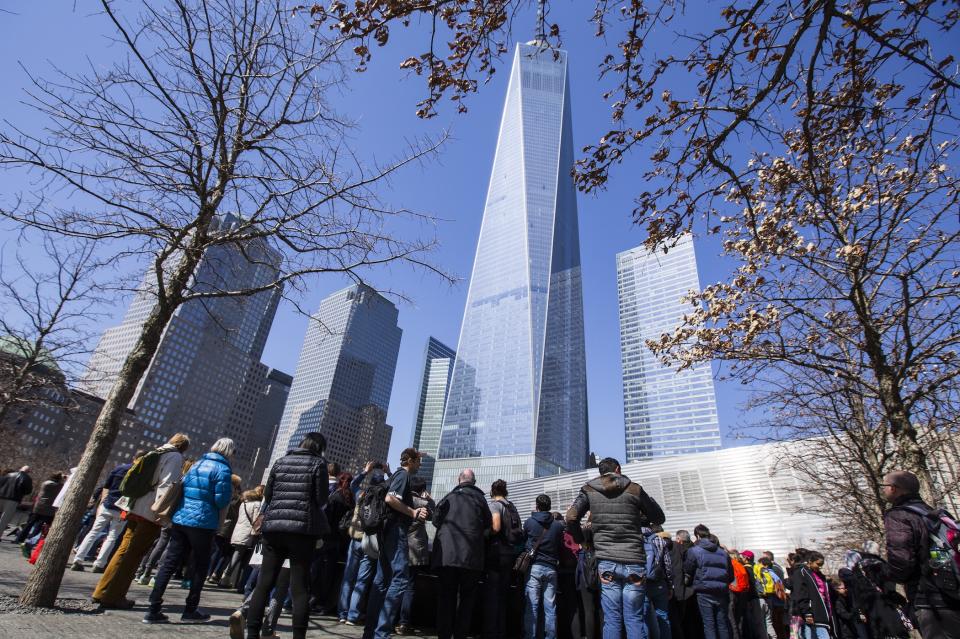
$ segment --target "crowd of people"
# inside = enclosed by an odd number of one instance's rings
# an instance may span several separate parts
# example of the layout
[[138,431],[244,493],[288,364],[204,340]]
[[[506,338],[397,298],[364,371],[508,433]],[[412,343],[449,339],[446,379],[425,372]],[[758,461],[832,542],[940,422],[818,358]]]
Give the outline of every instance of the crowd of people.
[[[435,577],[436,632],[441,639],[524,637],[528,639],[784,639],[955,639],[960,637],[960,529],[947,513],[922,502],[918,478],[907,472],[890,473],[882,482],[883,496],[892,505],[885,517],[887,558],[873,540],[846,554],[836,572],[826,573],[823,553],[799,547],[780,563],[771,551],[727,548],[704,524],[669,534],[662,529],[666,517],[655,499],[624,475],[615,458],[599,462],[599,477],[585,484],[564,514],[555,510],[548,494],[536,496],[534,512],[524,518],[510,499],[506,481],[496,480],[485,495],[471,469],[461,471],[457,486],[436,502],[418,473],[422,455],[412,447],[401,452],[399,469],[371,461],[354,475],[325,460],[323,435],[312,433],[271,467],[266,484],[245,490],[230,466],[235,442],[221,438],[194,463],[185,459],[190,439],[179,433],[155,451],[138,451],[131,461],[110,471],[77,539],[71,570],[84,571],[89,560],[100,577],[91,599],[104,608],[132,609],[136,603],[126,595],[133,581],[152,587],[143,619],[146,624],[169,623],[163,600],[173,578],[187,591],[180,622],[201,623],[211,619],[200,607],[205,584],[237,591],[244,598],[229,620],[231,639],[273,637],[282,610],[290,609],[293,639],[305,638],[311,612],[336,616],[339,623],[363,627],[363,639],[378,639],[414,633],[414,605],[423,572]],[[58,474],[40,484],[29,518],[13,533],[27,555],[41,550],[44,533],[54,517],[65,478]],[[4,531],[20,501],[34,490],[27,466],[0,476],[0,531]]]

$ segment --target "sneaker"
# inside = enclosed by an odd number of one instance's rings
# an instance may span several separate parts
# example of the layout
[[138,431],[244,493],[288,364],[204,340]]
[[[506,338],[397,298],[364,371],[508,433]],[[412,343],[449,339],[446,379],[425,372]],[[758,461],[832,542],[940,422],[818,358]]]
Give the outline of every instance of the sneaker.
[[244,629],[245,623],[243,612],[242,610],[238,610],[231,614],[229,621],[229,633],[230,639],[244,639]]
[[169,623],[169,617],[161,612],[150,612],[148,611],[143,618],[142,623],[147,624],[164,624]]
[[150,587],[154,587],[156,582],[155,581],[155,577],[151,577],[148,583],[149,588]]
[[338,620],[338,624],[346,624],[347,622],[348,621],[344,618],[339,618]]
[[150,575],[145,573],[136,579],[137,583],[141,585],[146,586],[150,583],[150,579],[151,579]]
[[268,627],[264,627],[261,632],[261,639],[280,639],[280,635],[277,634],[273,629]]
[[187,579],[185,579],[181,581],[180,586],[181,589],[185,589],[189,590],[191,587],[191,580]]
[[354,621],[352,621],[348,619],[344,621],[344,624],[348,626],[357,626],[359,625],[358,622]]
[[95,567],[91,570],[93,574],[101,574],[105,572],[105,567]]
[[195,610],[191,611],[184,611],[180,619],[182,623],[203,623],[208,621],[212,618],[210,614],[204,613],[199,610]]
[[80,562],[74,562],[71,566],[70,570],[73,571],[81,572],[85,570],[84,565]]
[[413,634],[412,630],[409,626],[405,625],[399,625],[394,628],[394,633],[398,635],[408,635]]

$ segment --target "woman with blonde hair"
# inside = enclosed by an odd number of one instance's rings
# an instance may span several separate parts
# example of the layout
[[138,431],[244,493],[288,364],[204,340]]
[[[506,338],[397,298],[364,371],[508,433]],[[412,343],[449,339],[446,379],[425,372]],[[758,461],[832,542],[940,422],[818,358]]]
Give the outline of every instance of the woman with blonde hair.
[[210,615],[197,610],[209,564],[211,547],[215,533],[220,523],[220,511],[227,507],[232,496],[232,475],[229,459],[233,456],[235,447],[232,439],[221,437],[190,469],[183,478],[182,496],[173,514],[169,543],[161,561],[149,599],[149,609],[142,621],[147,624],[167,623],[170,619],[162,612],[163,596],[172,575],[187,556],[191,556],[190,589],[180,621],[189,623],[200,623],[210,619]]
[[242,577],[246,574],[249,561],[259,537],[259,530],[256,530],[255,523],[259,515],[262,503],[264,486],[260,485],[253,489],[244,492],[242,496],[242,502],[237,514],[237,520],[230,541],[233,552],[229,564],[219,585],[223,586],[227,585],[242,594],[244,581]]

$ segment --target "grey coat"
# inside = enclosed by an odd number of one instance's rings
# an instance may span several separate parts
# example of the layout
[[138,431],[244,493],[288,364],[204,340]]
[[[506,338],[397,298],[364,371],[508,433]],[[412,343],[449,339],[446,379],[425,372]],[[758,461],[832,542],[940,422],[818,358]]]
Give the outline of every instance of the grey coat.
[[[411,566],[424,566],[430,564],[430,557],[429,540],[426,528],[426,522],[415,521],[410,526],[408,532],[408,550],[409,562]],[[428,520],[432,518],[436,505],[432,498],[426,498],[414,493],[413,498],[413,509],[424,507],[428,509]]]

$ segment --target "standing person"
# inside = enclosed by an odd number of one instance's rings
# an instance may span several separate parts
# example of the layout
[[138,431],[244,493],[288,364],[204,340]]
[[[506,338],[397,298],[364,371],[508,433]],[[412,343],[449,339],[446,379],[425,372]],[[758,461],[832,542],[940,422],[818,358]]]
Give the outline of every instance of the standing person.
[[752,590],[752,581],[749,575],[749,571],[745,568],[736,549],[725,549],[730,559],[733,575],[733,579],[728,588],[730,592],[729,599],[729,617],[731,629],[732,639],[755,639],[746,633],[745,620],[747,613],[747,600]]
[[600,585],[592,528],[589,523],[583,527],[583,538],[577,558],[576,587],[580,598],[579,615],[574,619],[572,631],[574,638],[598,639],[597,629],[600,621],[598,613]]
[[914,474],[904,471],[896,471],[884,476],[882,487],[883,498],[893,506],[884,516],[887,554],[887,575],[890,580],[904,585],[908,601],[916,616],[923,639],[960,639],[960,585],[957,580],[957,554],[950,550],[937,538],[942,518],[953,519],[945,511],[931,507],[920,498],[920,482]]
[[103,573],[113,548],[123,529],[125,523],[121,518],[121,509],[115,505],[121,496],[120,486],[126,474],[136,461],[144,455],[146,451],[138,450],[134,455],[132,462],[119,465],[112,470],[105,481],[101,491],[100,502],[93,525],[77,548],[71,568],[74,571],[84,571],[83,560],[93,547],[94,543],[104,530],[108,531],[93,566],[93,573]]
[[775,561],[775,557],[773,551],[765,550],[763,554],[762,564],[767,567],[775,578],[775,596],[768,598],[768,608],[770,612],[770,622],[773,626],[777,639],[787,639],[789,622],[785,601],[785,585],[786,573],[783,567]]
[[860,613],[856,606],[854,599],[848,588],[846,581],[841,577],[835,585],[834,611],[835,619],[835,627],[837,631],[836,639],[862,639],[867,636],[860,619]]
[[[329,491],[326,461],[323,456],[327,442],[321,433],[312,432],[306,435],[298,448],[290,451],[274,463],[264,490],[262,534],[263,560],[256,586],[251,597],[246,621],[247,639],[259,639],[265,609],[284,562],[290,561],[290,585],[293,607],[292,629],[294,639],[305,639],[309,619],[309,571],[317,541],[327,533],[329,528],[324,509]],[[242,616],[236,613],[231,616],[231,638],[240,635]]]
[[525,586],[526,603],[523,620],[524,639],[537,639],[538,618],[542,600],[542,607],[544,615],[544,639],[556,639],[556,598],[558,579],[557,573],[564,529],[563,522],[555,520],[551,512],[551,500],[548,495],[542,494],[535,497],[536,510],[524,524],[524,530],[526,538],[526,550],[532,558]]
[[220,584],[221,578],[232,557],[232,548],[230,544],[230,539],[236,524],[242,499],[242,479],[237,475],[231,475],[232,496],[224,514],[221,518],[214,537],[212,546],[213,550],[209,560],[208,574],[207,581],[212,584]]
[[160,535],[159,513],[169,506],[168,501],[178,494],[184,452],[189,448],[189,437],[178,432],[167,443],[143,457],[128,471],[124,485],[136,484],[144,491],[136,498],[123,496],[116,503],[126,514],[126,528],[119,547],[108,564],[93,593],[92,600],[105,608],[131,609],[135,603],[126,596],[140,561]]
[[64,475],[60,473],[53,473],[48,479],[41,484],[32,510],[25,525],[21,530],[17,538],[17,543],[23,544],[29,539],[39,533],[43,525],[49,525],[52,521],[56,512],[55,501],[64,484]]
[[757,562],[754,567],[754,573],[758,592],[761,598],[761,605],[764,617],[764,623],[767,639],[779,639],[782,629],[782,612],[778,615],[775,611],[784,609],[781,598],[784,592],[781,578],[772,569],[772,559],[764,554]]
[[758,580],[759,571],[755,562],[755,552],[745,549],[740,555],[743,559],[742,563],[747,573],[749,585],[746,593],[742,633],[745,639],[768,639],[766,628],[766,600],[764,599],[763,586]]
[[173,514],[169,543],[161,561],[149,599],[149,608],[143,619],[146,624],[168,623],[169,619],[162,611],[163,595],[174,572],[189,556],[191,565],[189,574],[190,586],[181,621],[195,623],[207,622],[211,616],[197,609],[210,561],[211,548],[220,520],[220,512],[230,504],[233,490],[230,462],[236,448],[232,439],[222,438],[214,443],[209,452],[203,455],[183,477],[182,497]]
[[484,556],[485,543],[491,527],[492,517],[483,492],[475,486],[476,480],[472,469],[465,469],[459,474],[458,485],[438,502],[433,520],[436,531],[434,543],[434,563],[440,570],[440,594],[438,598],[437,627],[439,639],[465,639],[470,631],[474,605],[485,561]]
[[[416,520],[411,524],[408,534],[408,548],[410,567],[410,578],[401,603],[399,622],[395,632],[401,635],[412,634],[412,618],[413,604],[416,588],[417,573],[430,566],[430,552],[429,539],[425,521]],[[413,477],[411,481],[413,496],[414,508],[426,508],[428,512],[427,520],[431,519],[436,509],[436,504],[426,489],[426,480],[421,477]]]
[[364,639],[386,639],[391,636],[404,592],[409,579],[409,562],[407,535],[410,525],[416,519],[424,522],[428,514],[425,508],[414,508],[410,479],[421,467],[421,454],[413,447],[401,451],[401,466],[390,478],[385,501],[389,509],[389,515],[379,536],[379,554],[375,579],[368,601],[366,622],[363,635]]
[[686,554],[693,545],[688,530],[677,530],[671,551],[671,555],[674,578],[673,589],[673,596],[669,602],[671,633],[674,639],[703,639],[703,626],[696,600],[695,594],[691,585],[687,583],[683,569]]
[[357,476],[362,477],[359,485],[355,477],[351,487],[356,486],[354,512],[348,531],[349,543],[338,605],[339,622],[348,625],[357,625],[362,607],[376,570],[375,562],[364,551],[362,547],[363,532],[359,517],[359,502],[366,490],[383,484],[385,480],[382,468],[374,468],[373,462],[368,462],[365,471]]
[[853,596],[856,609],[866,615],[868,638],[908,639],[910,631],[905,624],[906,615],[902,613],[907,603],[901,594],[896,591],[896,585],[887,578],[888,570],[887,563],[879,556],[880,546],[876,541],[865,541],[859,559],[852,568]]
[[523,546],[525,540],[520,515],[513,503],[508,500],[508,484],[501,478],[491,484],[489,508],[491,512],[491,535],[485,555],[485,569],[483,631],[484,639],[503,639],[506,635],[506,621],[510,600],[510,587],[513,575],[513,568],[516,558]]
[[644,548],[646,559],[646,595],[644,605],[644,617],[650,639],[671,639],[672,635],[669,614],[669,601],[674,579],[672,562],[671,545],[669,538],[663,538],[659,533],[663,530],[659,525],[654,528],[644,527],[642,531],[645,537]]
[[730,556],[713,540],[709,530],[704,524],[698,524],[693,531],[697,541],[687,552],[684,564],[684,573],[691,582],[695,593],[703,624],[705,639],[731,639],[731,629],[728,612],[729,602],[729,585],[733,580],[733,570]]
[[[353,479],[351,473],[340,473],[333,478],[332,487],[325,509],[329,530],[323,541],[322,547],[315,558],[312,567],[314,573],[311,606],[311,610],[322,615],[336,614],[340,580],[340,562],[344,555],[345,544],[344,539],[346,535],[340,529],[340,524],[345,515],[352,512],[355,506],[353,493],[350,487]],[[328,473],[332,466],[340,466],[328,463]]]
[[243,592],[243,577],[254,548],[260,536],[259,530],[255,530],[255,523],[259,515],[263,498],[264,486],[260,485],[255,488],[244,492],[241,496],[241,504],[238,511],[236,524],[231,535],[230,542],[233,553],[229,564],[220,583],[234,589],[239,593]]
[[8,524],[16,512],[22,499],[33,491],[33,483],[29,473],[29,466],[25,465],[17,471],[11,470],[0,477],[0,536],[4,533]]
[[806,556],[806,564],[800,567],[793,577],[793,588],[790,595],[794,615],[801,618],[800,636],[806,639],[830,639],[835,636],[834,616],[829,583],[821,571],[824,561],[823,554],[811,550]]
[[642,615],[645,595],[644,588],[646,561],[642,526],[662,525],[665,519],[662,509],[641,487],[622,474],[619,462],[612,458],[606,458],[599,463],[600,476],[584,485],[566,515],[566,522],[576,541],[583,542],[580,520],[590,511],[597,562],[601,585],[601,605],[603,612],[603,639],[619,639],[625,628],[627,639],[637,639],[643,636],[643,624]]

